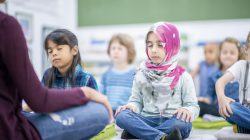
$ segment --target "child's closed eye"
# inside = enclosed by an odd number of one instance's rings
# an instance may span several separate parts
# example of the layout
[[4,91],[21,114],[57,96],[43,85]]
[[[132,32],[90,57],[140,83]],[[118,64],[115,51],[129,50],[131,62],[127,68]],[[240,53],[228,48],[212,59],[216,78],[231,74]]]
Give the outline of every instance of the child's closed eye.
[[[155,43],[155,44],[157,47],[159,48],[163,48],[164,46],[164,44],[160,42],[159,42]],[[146,47],[151,48],[154,46],[154,45],[154,43],[150,42],[147,42],[146,45]]]
[[146,42],[146,47],[150,47],[149,48],[153,47],[153,43],[149,42],[147,44]]
[[50,55],[52,52],[52,50],[49,49],[48,52]]
[[164,47],[162,43],[158,44],[158,47],[160,48]]

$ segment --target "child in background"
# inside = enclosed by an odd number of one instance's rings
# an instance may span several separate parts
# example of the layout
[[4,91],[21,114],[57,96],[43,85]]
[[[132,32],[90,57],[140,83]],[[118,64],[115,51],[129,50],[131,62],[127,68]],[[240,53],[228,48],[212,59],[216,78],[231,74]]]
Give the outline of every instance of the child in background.
[[[92,93],[96,95],[90,95],[97,97],[92,97],[88,103],[82,107],[74,108],[72,112],[63,111],[55,112],[47,114],[27,113],[25,112],[31,122],[37,122],[37,120],[49,120],[42,122],[47,125],[52,125],[55,123],[59,123],[65,129],[64,136],[57,139],[71,139],[67,136],[67,128],[75,127],[75,131],[79,133],[79,136],[86,135],[84,139],[88,139],[92,137],[101,131],[105,127],[100,127],[95,123],[100,120],[100,116],[105,115],[101,111],[98,117],[94,113],[99,110],[101,104],[107,104],[110,108],[109,109],[110,122],[113,122],[113,112],[109,103],[104,103],[104,100],[99,97],[95,96],[99,93],[95,90],[97,90],[97,85],[95,80],[93,76],[82,69],[81,64],[81,59],[78,46],[78,41],[75,35],[71,32],[65,29],[57,29],[50,33],[45,39],[44,48],[52,65],[52,67],[47,70],[43,76],[42,83],[49,88],[60,89],[70,89],[76,87],[86,87]],[[38,127],[39,132],[45,136],[41,139],[51,140],[56,138],[46,135],[46,131],[44,131],[44,126],[39,122]],[[62,128],[55,126],[48,131],[53,131],[57,132],[56,130]],[[83,129],[77,129],[76,125],[84,125],[87,126]],[[94,132],[88,131],[88,127],[96,128]],[[73,116],[69,113],[73,113],[78,114],[74,117],[70,117]],[[72,139],[78,139],[73,137],[72,137]],[[104,99],[106,98],[101,94]]]
[[[232,124],[236,124],[234,128],[234,132],[242,133],[246,133],[250,134],[250,91],[249,87],[250,79],[249,59],[250,53],[250,31],[247,38],[246,44],[248,59],[249,60],[241,60],[237,62],[227,70],[223,76],[216,82],[216,91],[218,99],[219,108],[219,112],[228,122]],[[236,102],[235,101],[235,100],[229,97],[225,96],[225,85],[231,81],[238,81],[239,83],[239,95],[240,103]]]
[[191,122],[196,119],[199,113],[199,108],[197,101],[195,90],[192,78],[181,66],[178,66],[178,55],[180,48],[180,42],[178,30],[174,25],[166,22],[161,22],[153,24],[146,36],[146,53],[148,57],[148,60],[142,62],[138,68],[133,83],[132,94],[129,100],[129,103],[118,108],[116,112],[116,121],[117,125],[125,130],[122,134],[122,138],[125,139],[137,137],[138,138],[150,140],[166,140],[180,140],[188,137],[192,128]]
[[218,45],[215,43],[209,43],[205,45],[204,52],[205,56],[205,60],[200,62],[199,65],[194,68],[190,73],[193,78],[194,79],[196,75],[199,75],[199,88],[198,101],[204,103],[209,104],[210,99],[209,98],[207,94],[208,84],[207,86],[209,76],[213,73],[218,70],[218,66],[216,64],[218,60]]
[[[75,35],[71,32],[65,29],[57,29],[51,33],[46,37],[44,49],[48,55],[49,61],[51,62],[52,66],[51,68],[47,69],[43,76],[42,81],[43,85],[47,86],[48,88],[63,89],[70,89],[76,87],[81,87],[85,86],[98,90],[97,86],[96,81],[93,76],[82,69],[81,62],[81,58],[78,47],[78,41]],[[23,110],[29,112],[33,111],[25,104],[23,106]]]
[[[95,78],[89,73],[83,70],[81,64],[81,58],[78,46],[78,42],[76,36],[71,32],[67,30],[63,29],[58,29],[49,34],[46,38],[45,43],[45,50],[47,53],[50,61],[52,65],[52,67],[47,70],[43,76],[42,83],[46,86],[50,88],[63,89],[69,89],[75,87],[83,87],[85,86],[98,90],[98,89]],[[103,133],[99,133],[99,135],[101,134]],[[102,134],[101,136],[98,137],[102,137]]]
[[131,65],[135,58],[136,53],[135,51],[133,39],[127,34],[117,34],[113,36],[109,42],[107,52],[113,64],[111,68],[108,69],[103,75],[101,80],[100,89],[101,92],[108,97],[108,99],[110,102],[114,111],[116,110],[118,106],[124,105],[128,103],[127,102],[131,94],[131,91],[133,79],[135,72],[136,69],[132,66]]
[[[216,116],[220,116],[218,110],[218,102],[215,90],[215,84],[218,79],[225,73],[227,69],[233,65],[237,61],[245,58],[245,52],[242,50],[243,48],[238,40],[234,38],[228,37],[220,44],[219,49],[219,70],[218,70],[209,77],[207,94],[209,98],[209,103],[202,102],[198,102],[200,107],[200,114],[201,118],[204,114],[210,114]],[[239,86],[238,82],[234,82],[228,83],[225,88],[225,92],[226,96],[231,98],[238,102],[239,100],[238,96],[239,94]]]
[[44,48],[48,55],[49,61],[51,62],[52,66],[52,67],[47,70],[44,74],[42,79],[42,83],[49,88],[64,89],[69,89],[75,87],[81,87],[85,86],[98,90],[97,84],[95,78],[89,73],[83,70],[81,64],[81,58],[78,46],[78,42],[76,36],[71,32],[67,30],[63,29],[59,29],[54,31],[48,35],[45,41],[45,48]]
[[[41,84],[30,61],[28,54],[28,50],[24,34],[20,25],[15,18],[0,11],[0,53],[1,57],[0,62],[0,120],[1,118],[0,127],[0,139],[3,140],[86,140],[97,133],[109,123],[109,111],[112,117],[113,117],[111,105],[109,103],[106,97],[92,88],[86,87],[73,88],[68,90],[49,89]],[[21,107],[22,99],[37,113],[31,113],[23,112]],[[58,113],[63,112],[60,117],[53,118],[48,115],[49,112],[54,112]],[[4,0],[0,0],[0,4],[5,1]]]

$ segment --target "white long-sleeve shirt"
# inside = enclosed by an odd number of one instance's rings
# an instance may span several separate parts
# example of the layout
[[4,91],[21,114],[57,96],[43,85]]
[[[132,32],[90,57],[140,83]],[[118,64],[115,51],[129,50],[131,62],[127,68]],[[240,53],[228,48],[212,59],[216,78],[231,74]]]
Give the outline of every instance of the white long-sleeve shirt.
[[[180,78],[175,88],[173,93],[168,93],[172,95],[167,99],[162,102],[162,104],[166,106],[165,107],[163,115],[163,117],[171,117],[173,116],[173,112],[182,107],[182,108],[186,108],[188,110],[192,113],[192,120],[194,120],[198,117],[200,108],[199,108],[194,85],[192,78],[190,74],[186,72],[184,72],[180,77]],[[141,78],[145,79],[144,75],[139,72],[135,74],[135,77],[133,83],[132,94],[129,100],[129,103],[131,103],[136,106],[136,112],[139,113],[144,116],[148,116],[155,117],[160,116],[160,113],[158,108],[155,103],[156,103],[155,97],[154,99],[152,93],[154,91],[152,87],[152,86],[144,84],[140,82]]]

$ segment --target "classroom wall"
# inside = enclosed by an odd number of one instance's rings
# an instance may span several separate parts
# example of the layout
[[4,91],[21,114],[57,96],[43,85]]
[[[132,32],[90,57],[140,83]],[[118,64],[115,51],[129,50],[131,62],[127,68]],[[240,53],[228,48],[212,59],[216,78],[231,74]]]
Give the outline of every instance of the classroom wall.
[[[239,1],[227,0],[211,1],[205,0],[200,1],[192,0],[187,1],[179,0],[143,0],[143,5],[141,0],[107,0],[103,1],[97,0],[54,0],[52,1],[46,0],[26,1],[18,0],[8,0],[8,13],[13,16],[22,15],[30,20],[32,24],[27,28],[30,33],[30,38],[27,42],[29,49],[31,60],[40,79],[45,69],[49,66],[49,64],[43,50],[43,40],[47,33],[57,28],[66,28],[76,33],[79,40],[80,51],[83,59],[84,66],[99,77],[107,68],[111,64],[106,52],[107,42],[113,34],[121,32],[130,34],[135,40],[137,55],[135,65],[146,58],[144,45],[145,35],[150,25],[156,21],[169,19],[172,22],[177,25],[181,33],[182,47],[180,60],[183,65],[188,68],[192,68],[199,61],[203,59],[203,48],[197,44],[208,41],[220,41],[227,36],[233,36],[244,42],[246,35],[250,28],[250,18],[248,7],[250,0],[237,0]],[[220,7],[224,4],[223,11]],[[173,9],[174,6],[178,8]]]
[[107,0],[103,1],[97,0],[78,0],[78,28],[77,32],[80,42],[81,52],[85,68],[94,74],[98,79],[103,72],[109,67],[111,63],[106,51],[108,42],[111,36],[115,33],[129,33],[135,40],[137,55],[135,65],[136,65],[146,58],[145,51],[145,36],[148,29],[151,24],[158,21],[168,21],[174,23],[180,31],[181,41],[180,64],[190,70],[200,61],[204,58],[203,53],[203,47],[205,42],[220,42],[226,37],[230,36],[235,37],[243,42],[244,42],[247,34],[250,28],[250,16],[249,11],[250,0],[165,0]]
[[108,25],[136,24],[139,23],[149,23],[163,20],[166,21],[186,21],[209,20],[234,19],[243,19],[250,18],[249,10],[250,0],[78,0],[78,25],[81,27],[85,26]]
[[[190,70],[195,66],[202,60],[204,59],[203,51],[203,47],[205,43],[210,42],[220,42],[224,39],[230,36],[239,39],[243,44],[250,29],[250,19],[235,19],[233,20],[215,20],[199,21],[195,21],[173,22],[179,30],[181,39],[180,64],[189,70]],[[136,60],[134,64],[136,65],[147,58],[145,52],[145,36],[149,28],[152,23],[148,23],[144,24],[115,25],[103,26],[82,27],[77,30],[77,35],[79,39],[80,50],[85,68],[91,72],[99,79],[102,73],[110,66],[111,62],[106,52],[107,48],[108,42],[112,35],[116,33],[126,33],[132,36],[135,41],[135,45],[137,53]]]
[[44,54],[43,45],[43,40],[45,35],[52,30],[58,28],[65,28],[69,29],[74,32],[76,31],[77,20],[76,19],[76,0],[51,0],[53,1],[47,0],[26,1],[20,0],[9,0],[7,4],[8,9],[7,13],[18,18],[19,17],[24,20],[23,24],[27,27],[26,30],[30,35],[27,43],[29,48],[30,58],[38,75],[40,79],[45,69],[49,66],[46,55]]

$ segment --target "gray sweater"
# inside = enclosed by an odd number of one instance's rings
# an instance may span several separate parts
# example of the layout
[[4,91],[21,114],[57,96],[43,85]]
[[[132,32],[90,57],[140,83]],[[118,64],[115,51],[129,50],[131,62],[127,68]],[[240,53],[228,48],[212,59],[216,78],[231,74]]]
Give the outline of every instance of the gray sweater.
[[[196,119],[198,117],[199,111],[199,107],[197,101],[195,89],[194,84],[192,78],[189,73],[185,72],[180,76],[180,78],[177,84],[172,93],[169,93],[169,96],[165,96],[166,98],[161,101],[162,106],[165,106],[163,116],[166,117],[172,117],[172,113],[179,108],[183,107],[190,111],[192,114],[192,120]],[[153,96],[158,94],[159,95],[161,94],[159,93],[153,93],[158,91],[157,90],[153,90],[152,85],[148,84],[145,82],[139,82],[147,79],[145,77],[143,73],[139,71],[138,71],[135,76],[133,83],[132,94],[128,102],[136,106],[136,112],[142,114],[140,115],[147,116],[156,117],[160,116],[160,112],[158,108],[157,104],[159,104],[157,100]]]

